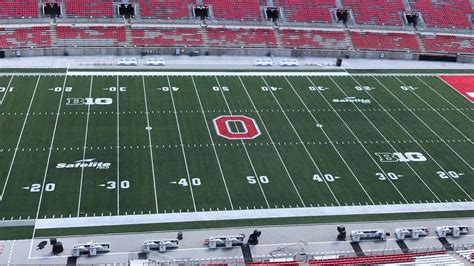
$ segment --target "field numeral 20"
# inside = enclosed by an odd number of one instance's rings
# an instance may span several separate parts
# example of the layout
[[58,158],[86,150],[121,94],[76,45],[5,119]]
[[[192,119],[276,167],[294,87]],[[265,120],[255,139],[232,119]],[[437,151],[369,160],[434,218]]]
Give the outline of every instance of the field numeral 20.
[[[182,186],[185,187],[189,186],[189,183],[187,179],[185,178],[180,179],[177,183],[177,184]],[[191,181],[191,185],[194,186],[199,186],[201,185],[201,181],[200,178],[194,178],[190,179]]]
[[4,87],[0,87],[0,93],[7,92],[12,92],[14,89],[14,87],[10,87],[8,88]]
[[[117,187],[117,182],[115,181],[107,181],[106,184],[106,188],[110,190],[116,189]],[[127,180],[123,180],[119,182],[120,188],[121,189],[126,189],[130,188],[130,182]]]
[[257,184],[258,181],[260,181],[260,183],[265,184],[269,183],[269,178],[266,176],[258,176],[258,180],[255,176],[248,176],[246,177],[249,184]]
[[439,177],[443,179],[454,178],[460,178],[460,176],[464,175],[463,173],[459,173],[455,171],[449,171],[445,172],[441,171],[438,171],[437,173]]
[[[30,192],[40,192],[41,190],[42,185],[40,184],[32,184],[30,188]],[[49,184],[45,184],[44,191],[49,192],[51,192],[55,190],[55,184],[53,183],[47,183]]]

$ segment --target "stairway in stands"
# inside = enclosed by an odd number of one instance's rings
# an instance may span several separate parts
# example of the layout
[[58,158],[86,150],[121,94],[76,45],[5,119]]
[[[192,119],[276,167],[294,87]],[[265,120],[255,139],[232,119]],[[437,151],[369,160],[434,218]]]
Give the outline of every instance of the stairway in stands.
[[133,40],[131,24],[131,20],[129,19],[125,19],[125,32],[126,42],[128,46],[132,46]]
[[57,44],[57,24],[55,19],[51,19],[50,22],[50,30],[51,42],[52,46],[56,46]]
[[344,31],[345,37],[349,47],[352,50],[354,50],[354,44],[352,40],[352,37],[351,37],[349,29],[346,27],[345,26]]
[[416,30],[415,36],[417,40],[421,50],[421,52],[426,52],[426,47],[421,37],[421,34],[417,31]]
[[203,22],[201,25],[201,27],[198,31],[202,36],[204,47],[209,47],[210,45],[209,37],[207,29],[207,24],[206,26]]
[[282,37],[280,32],[280,28],[277,26],[275,26],[274,29],[275,36],[277,47],[277,48],[282,49],[283,47]]

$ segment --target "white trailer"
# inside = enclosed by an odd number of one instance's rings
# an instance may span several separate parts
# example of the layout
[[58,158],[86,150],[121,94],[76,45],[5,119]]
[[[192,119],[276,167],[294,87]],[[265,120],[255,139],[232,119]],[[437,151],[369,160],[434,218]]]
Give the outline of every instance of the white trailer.
[[180,242],[176,239],[167,239],[163,240],[150,240],[144,241],[142,248],[143,252],[147,253],[153,250],[157,250],[160,252],[165,252],[169,249],[175,249],[179,247],[178,243]]
[[101,253],[105,253],[110,252],[110,243],[106,242],[98,243],[87,242],[89,243],[81,244],[77,244],[73,246],[72,252],[72,256],[74,257],[78,257],[82,255],[94,256],[99,254]]
[[235,246],[239,246],[243,244],[245,236],[244,234],[239,234],[241,235],[220,236],[211,237],[208,239],[204,240],[204,245],[207,245],[210,249],[214,249],[218,247],[220,247],[231,248]]
[[436,233],[439,238],[443,238],[449,236],[456,238],[460,237],[462,235],[468,234],[470,230],[470,227],[461,225],[462,226],[440,226],[436,228]]
[[368,230],[353,230],[351,233],[351,238],[352,242],[358,242],[362,240],[382,240],[382,241],[386,240],[387,234],[385,230],[381,229],[370,229]]
[[419,239],[421,237],[427,236],[429,233],[429,229],[425,227],[415,227],[411,228],[397,228],[395,231],[395,235],[398,240],[403,240],[407,238],[415,239]]

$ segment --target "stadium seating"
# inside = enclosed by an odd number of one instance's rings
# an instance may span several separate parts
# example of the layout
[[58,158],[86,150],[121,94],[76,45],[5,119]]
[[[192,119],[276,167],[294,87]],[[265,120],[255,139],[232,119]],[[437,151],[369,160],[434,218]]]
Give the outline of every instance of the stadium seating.
[[39,8],[37,0],[0,0],[0,18],[15,18],[30,17],[34,18],[39,16]]
[[201,46],[204,44],[202,35],[197,28],[168,28],[149,27],[145,28],[132,28],[132,41],[133,45],[138,46]]
[[283,12],[284,17],[286,21],[297,22],[309,22],[330,23],[333,21],[331,13],[331,9],[336,9],[336,4],[335,0],[322,0],[318,1],[296,0],[274,0],[273,2],[275,6],[280,8]]
[[276,47],[276,38],[273,29],[251,28],[228,28],[222,27],[214,28],[208,27],[209,44],[212,46],[241,47],[239,46],[252,47]]
[[185,0],[138,0],[139,8],[141,17],[147,17],[165,19],[185,19],[190,17],[190,3],[195,3],[195,1]]
[[266,0],[203,0],[204,4],[212,5],[212,10],[214,18],[218,20],[240,20],[261,21],[262,19],[261,6],[266,6]]
[[454,53],[474,53],[474,38],[472,37],[463,36],[445,35],[439,34],[435,35],[432,34],[428,35],[421,35],[427,51],[433,52]]
[[365,32],[351,31],[352,40],[356,49],[383,50],[406,50],[417,51],[421,50],[421,49],[415,35],[407,33],[387,32],[388,33],[382,32]]
[[298,266],[299,264],[298,262],[294,261],[289,261],[285,262],[260,262],[246,263],[246,266]]
[[32,47],[46,47],[51,46],[51,41],[50,26],[34,26],[32,27],[24,27],[18,28],[4,27],[0,27],[0,48],[9,48]]
[[422,13],[422,16],[426,25],[430,27],[452,28],[472,28],[472,25],[468,17],[468,14],[474,14],[471,4],[471,0],[419,0],[415,3],[411,4],[413,11],[418,11]]
[[114,17],[114,11],[113,0],[64,0],[65,5],[66,9],[66,15],[74,17]]
[[343,0],[342,2],[344,8],[350,8],[354,16],[356,23],[361,24],[389,25],[403,25],[402,17],[402,13],[406,10],[402,0],[369,0],[371,1],[363,0]]
[[57,38],[59,46],[122,46],[126,43],[125,26],[67,26],[61,25],[57,27]]
[[374,256],[354,257],[349,257],[330,259],[322,259],[310,260],[309,263],[311,266],[322,265],[368,265],[372,264],[407,263],[412,263],[416,261],[416,259],[421,257],[446,254],[445,249],[440,251],[425,252],[415,253],[397,254],[385,255]]
[[347,40],[346,42],[344,32],[340,31],[333,31],[311,30],[284,29],[283,29],[280,32],[282,40],[283,47],[288,48],[314,48],[337,49],[347,49],[348,47]]

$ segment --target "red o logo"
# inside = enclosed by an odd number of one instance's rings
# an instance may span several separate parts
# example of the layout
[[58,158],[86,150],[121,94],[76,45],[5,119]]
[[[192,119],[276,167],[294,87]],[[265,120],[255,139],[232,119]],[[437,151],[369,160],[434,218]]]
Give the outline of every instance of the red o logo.
[[229,139],[253,139],[261,135],[261,133],[255,120],[246,116],[240,115],[225,115],[217,117],[213,120],[217,135]]

